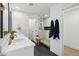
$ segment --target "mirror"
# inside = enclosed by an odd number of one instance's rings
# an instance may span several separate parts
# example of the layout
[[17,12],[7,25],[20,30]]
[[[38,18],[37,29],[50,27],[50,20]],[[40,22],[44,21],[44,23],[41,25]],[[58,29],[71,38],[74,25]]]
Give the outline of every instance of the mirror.
[[0,3],[0,38],[3,38],[4,36],[4,31],[7,31],[11,29],[11,27],[10,22],[11,24],[10,17],[10,12],[9,3]]
[[0,38],[3,38],[3,13],[4,7],[2,3],[0,3]]

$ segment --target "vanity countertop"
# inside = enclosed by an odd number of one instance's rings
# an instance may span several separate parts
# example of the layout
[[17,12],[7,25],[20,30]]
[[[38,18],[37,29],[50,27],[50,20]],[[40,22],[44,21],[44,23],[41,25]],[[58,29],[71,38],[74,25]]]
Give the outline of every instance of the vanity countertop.
[[7,45],[5,51],[4,49],[4,53],[5,53],[16,50],[22,48],[30,46],[35,46],[35,44],[29,39],[22,34],[17,33],[17,37],[15,37],[11,44],[12,45]]

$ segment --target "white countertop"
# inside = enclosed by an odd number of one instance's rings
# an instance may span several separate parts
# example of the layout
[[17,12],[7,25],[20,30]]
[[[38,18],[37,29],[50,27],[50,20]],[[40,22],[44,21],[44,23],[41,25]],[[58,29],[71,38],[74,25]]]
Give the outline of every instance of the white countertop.
[[31,39],[29,39],[22,34],[17,33],[17,37],[13,40],[11,45],[7,45],[5,48],[7,49],[3,50],[3,53],[5,53],[18,49],[30,46],[35,46],[35,44],[31,41],[29,40]]

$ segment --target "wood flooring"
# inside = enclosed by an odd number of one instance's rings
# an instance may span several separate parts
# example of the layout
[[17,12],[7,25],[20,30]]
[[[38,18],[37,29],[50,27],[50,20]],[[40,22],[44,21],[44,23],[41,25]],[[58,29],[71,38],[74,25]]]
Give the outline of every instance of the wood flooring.
[[79,50],[74,49],[67,46],[64,46],[64,56],[79,56]]

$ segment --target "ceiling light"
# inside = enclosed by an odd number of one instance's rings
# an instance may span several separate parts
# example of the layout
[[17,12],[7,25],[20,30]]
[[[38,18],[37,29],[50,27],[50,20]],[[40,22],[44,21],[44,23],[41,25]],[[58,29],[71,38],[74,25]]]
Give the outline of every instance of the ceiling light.
[[20,7],[16,6],[16,9],[20,9]]
[[46,15],[45,13],[44,17],[48,17],[47,13]]

